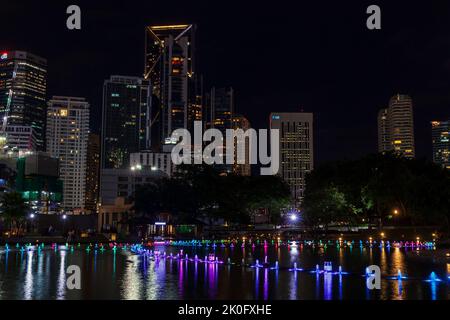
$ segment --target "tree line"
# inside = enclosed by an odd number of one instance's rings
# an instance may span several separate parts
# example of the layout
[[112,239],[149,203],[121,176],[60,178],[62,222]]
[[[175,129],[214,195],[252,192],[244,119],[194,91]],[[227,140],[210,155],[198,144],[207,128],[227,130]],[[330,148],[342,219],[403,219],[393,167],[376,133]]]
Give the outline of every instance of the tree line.
[[386,219],[397,216],[412,225],[427,224],[440,225],[450,232],[450,171],[424,159],[407,159],[393,153],[369,155],[357,160],[336,161],[325,164],[312,171],[306,178],[306,188],[304,198],[304,222],[313,229],[326,229],[332,222],[347,225],[359,224],[363,222],[380,227]]
[[261,208],[265,208],[269,211],[271,222],[277,222],[279,218],[281,209],[288,206],[290,201],[290,189],[283,180],[277,176],[242,176],[231,174],[223,175],[212,166],[204,165],[180,165],[172,177],[155,180],[151,183],[138,187],[135,192],[134,199],[134,209],[137,218],[145,217],[150,221],[155,220],[159,213],[169,212],[176,223],[200,223],[211,224],[220,219],[230,224],[251,224],[254,213]]

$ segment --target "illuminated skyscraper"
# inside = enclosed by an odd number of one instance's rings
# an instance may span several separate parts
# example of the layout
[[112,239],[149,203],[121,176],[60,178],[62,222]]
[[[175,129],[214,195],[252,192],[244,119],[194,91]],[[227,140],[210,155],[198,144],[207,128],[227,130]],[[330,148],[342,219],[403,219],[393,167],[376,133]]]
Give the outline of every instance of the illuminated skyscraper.
[[[206,102],[204,119],[205,121],[206,129],[215,129],[220,130],[225,140],[227,129],[233,129],[233,116],[235,107],[234,90],[231,88],[217,88],[213,87],[208,95],[206,95]],[[233,166],[229,164],[225,164],[221,165],[215,165],[216,168],[224,173],[229,173],[233,172]],[[220,155],[220,156],[224,156],[226,152],[225,142]]]
[[99,185],[100,163],[100,136],[97,134],[89,133],[87,149],[86,172],[86,185],[85,206],[88,211],[95,213],[96,211],[97,205],[99,197]]
[[380,152],[393,151],[407,158],[415,158],[414,128],[413,123],[413,111],[412,100],[409,96],[397,94],[390,99],[388,108],[380,110],[378,116],[378,148]]
[[137,77],[119,76],[110,76],[112,77],[104,82],[103,97],[102,128],[102,168],[120,169],[118,168],[129,168],[129,158],[131,153],[137,152],[149,148],[149,121],[150,86],[147,81]]
[[413,123],[413,109],[412,100],[409,96],[397,94],[390,99],[388,111],[389,131],[389,135],[391,140],[392,150],[393,150],[407,158],[415,158],[414,128]]
[[307,173],[313,170],[313,114],[300,112],[298,113],[272,113],[270,117],[270,129],[279,129],[280,139],[280,166],[278,174],[288,183],[291,189],[292,196],[296,205],[301,205],[305,187],[305,177]]
[[[233,166],[233,172],[238,175],[247,176],[251,175],[250,152],[250,142],[249,138],[246,138],[244,151],[245,157],[245,164],[237,164],[237,155],[239,151],[236,144],[235,142],[235,163]],[[244,132],[251,128],[250,123],[247,118],[242,115],[236,114],[233,117],[233,129],[237,130],[238,129],[242,129]]]
[[450,120],[445,121],[431,121],[432,129],[432,138],[433,158],[433,162],[440,165],[445,168],[450,169]]
[[[16,144],[17,141],[24,138],[25,133],[29,135],[24,139],[33,139],[33,144],[30,143],[30,149],[39,150],[44,150],[45,144],[46,99],[47,73],[47,61],[40,57],[30,53],[22,51],[10,51],[8,52],[0,52],[0,118],[2,122],[1,134],[4,135],[6,130],[11,133],[11,146],[14,147],[22,148],[23,144]],[[22,137],[19,140],[19,133]]]
[[150,80],[153,90],[153,94],[151,106],[151,144],[153,151],[159,151],[164,144],[172,144],[175,142],[169,140],[173,131],[179,128],[192,128],[193,115],[198,114],[194,109],[198,109],[198,90],[195,69],[195,40],[196,26],[191,24],[183,24],[181,25],[162,25],[146,27],[145,38],[145,67],[144,78]]
[[390,150],[391,148],[391,141],[389,135],[388,111],[388,109],[381,109],[378,114],[378,152],[383,153]]
[[60,178],[63,182],[63,209],[78,212],[85,212],[86,170],[87,150],[89,130],[89,104],[84,98],[74,97],[53,96],[48,103],[47,116],[47,152],[53,157],[59,158],[60,164]]
[[214,128],[220,130],[224,136],[225,134],[225,129],[233,129],[233,116],[235,108],[235,103],[234,92],[233,88],[217,88],[213,87],[209,93],[206,98],[206,103],[205,110],[206,108],[205,120],[207,128]]

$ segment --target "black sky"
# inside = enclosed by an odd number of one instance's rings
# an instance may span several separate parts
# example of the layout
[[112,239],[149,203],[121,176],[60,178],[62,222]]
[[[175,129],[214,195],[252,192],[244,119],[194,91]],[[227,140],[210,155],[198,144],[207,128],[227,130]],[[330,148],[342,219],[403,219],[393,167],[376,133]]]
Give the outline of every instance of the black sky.
[[[0,50],[26,50],[47,58],[49,66],[48,95],[70,95],[87,97],[92,106],[92,130],[99,131],[103,80],[114,74],[142,76],[143,69],[144,27],[151,24],[168,23],[196,23],[198,27],[198,62],[207,86],[234,86],[237,96],[237,110],[247,116],[255,128],[266,128],[270,111],[314,111],[317,131],[315,144],[318,162],[346,158],[353,158],[376,151],[376,117],[378,109],[386,106],[390,97],[397,92],[411,94],[414,102],[416,147],[417,155],[431,158],[430,120],[450,117],[450,1],[423,1],[415,3],[408,1],[277,1],[266,3],[252,0],[230,1],[161,1],[35,1],[3,0],[0,9]],[[82,9],[82,31],[69,31],[66,27],[66,6],[77,3]],[[382,30],[371,31],[366,28],[366,7],[371,4],[380,5],[382,12]]]

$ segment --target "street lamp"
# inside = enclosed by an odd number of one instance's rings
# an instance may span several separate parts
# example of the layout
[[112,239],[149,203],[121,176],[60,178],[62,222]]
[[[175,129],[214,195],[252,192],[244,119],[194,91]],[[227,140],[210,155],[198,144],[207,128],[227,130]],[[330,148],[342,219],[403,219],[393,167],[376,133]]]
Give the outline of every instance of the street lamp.
[[34,231],[34,225],[33,220],[34,222],[35,215],[34,213],[30,213],[29,217],[30,219],[30,227],[31,231]]
[[63,228],[62,232],[64,235],[65,231],[65,224],[67,217],[67,215],[65,214],[62,215],[63,224]]
[[393,212],[394,215],[398,215],[399,213],[400,212],[396,209],[394,209]]
[[291,218],[289,219],[293,222],[297,221],[298,217],[295,213],[292,213],[289,218]]

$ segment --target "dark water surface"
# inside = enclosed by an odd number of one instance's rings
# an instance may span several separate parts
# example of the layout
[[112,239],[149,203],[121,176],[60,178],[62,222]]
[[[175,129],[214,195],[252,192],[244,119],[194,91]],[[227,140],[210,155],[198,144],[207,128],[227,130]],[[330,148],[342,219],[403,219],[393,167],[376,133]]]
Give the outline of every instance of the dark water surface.
[[[40,251],[6,251],[0,247],[0,299],[204,299],[323,299],[449,299],[450,264],[433,264],[430,260],[420,259],[420,251],[413,249],[354,247],[330,247],[326,249],[308,246],[295,248],[268,246],[255,248],[226,248],[184,247],[184,253],[192,257],[196,254],[202,258],[209,253],[213,253],[226,263],[229,259],[237,265],[220,265],[197,263],[190,261],[163,260],[155,261],[149,259],[145,262],[143,257],[126,250],[87,251],[83,248],[72,250],[53,250],[48,247]],[[340,265],[349,275],[318,274],[307,272],[294,272],[287,270],[296,262],[298,267],[313,271],[318,263],[322,267],[324,261],[331,261],[335,270]],[[374,264],[379,265],[383,276],[380,290],[367,290],[364,276],[365,268]],[[81,269],[81,290],[68,290],[66,284],[67,277],[66,270],[69,265],[78,265]],[[240,266],[243,256],[246,264],[254,264],[257,258],[262,263],[266,256],[271,267],[279,260],[279,271],[266,268],[253,268]],[[161,251],[177,254],[181,247],[160,247]],[[431,272],[435,272],[442,282],[426,282]],[[397,275],[398,270],[409,278],[400,281],[387,278]]]

